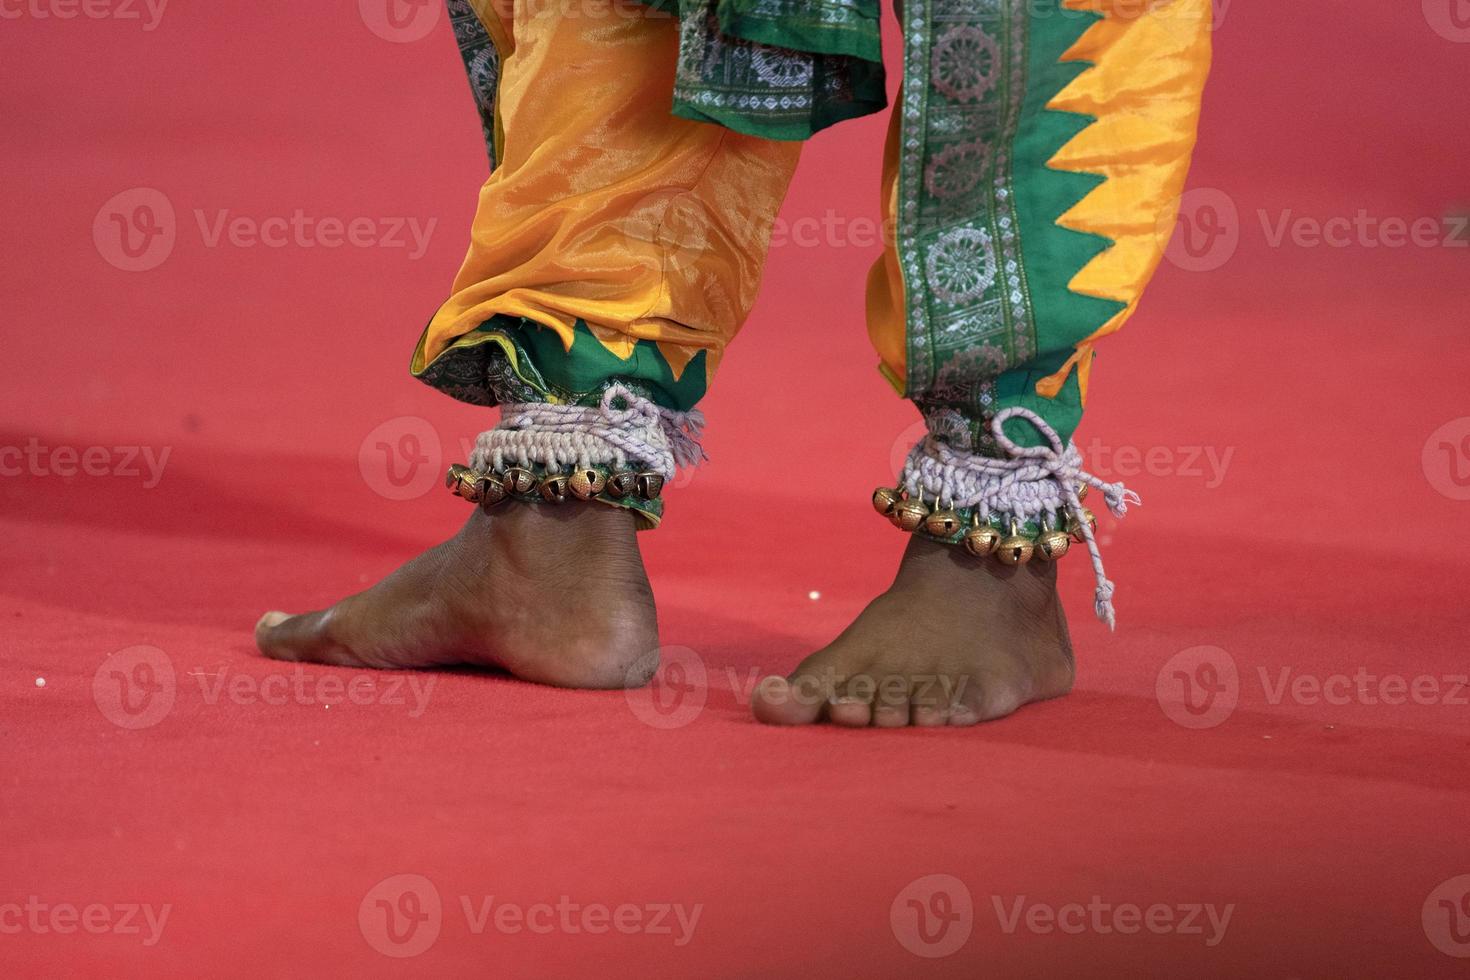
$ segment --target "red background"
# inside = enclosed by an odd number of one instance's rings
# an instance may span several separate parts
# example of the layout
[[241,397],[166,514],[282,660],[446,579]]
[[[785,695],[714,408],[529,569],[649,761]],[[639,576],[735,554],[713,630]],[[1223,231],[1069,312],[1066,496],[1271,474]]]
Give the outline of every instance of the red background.
[[[488,419],[408,377],[410,347],[456,270],[485,162],[477,123],[444,17],[422,40],[390,42],[369,30],[373,3],[168,5],[158,23],[123,16],[63,18],[67,0],[0,0],[4,352],[0,447],[42,446],[52,463],[0,476],[0,902],[170,904],[160,943],[129,935],[0,934],[0,957],[18,972],[365,973],[820,975],[1261,974],[1288,976],[1452,975],[1467,963],[1435,949],[1434,889],[1469,870],[1466,704],[1384,702],[1376,680],[1337,704],[1272,691],[1282,677],[1436,677],[1464,676],[1470,452],[1465,322],[1470,243],[1391,247],[1359,226],[1338,247],[1270,238],[1281,219],[1435,219],[1469,210],[1470,31],[1455,32],[1440,2],[1218,3],[1217,59],[1186,213],[1239,235],[1162,269],[1139,317],[1102,351],[1080,441],[1102,476],[1127,478],[1146,506],[1103,532],[1122,622],[1112,637],[1090,619],[1085,562],[1063,571],[1081,663],[1078,693],[978,730],[879,732],[762,729],[749,719],[743,679],[789,667],[841,628],[888,579],[902,543],[865,503],[912,437],[916,414],[879,379],[862,328],[862,275],[872,259],[881,117],[838,128],[812,141],[783,216],[835,223],[819,247],[776,247],[759,306],[706,401],[712,462],[673,496],[665,529],[643,538],[667,643],[693,649],[710,678],[705,710],[678,729],[643,724],[622,693],[560,692],[475,673],[442,675],[421,718],[401,706],[207,699],[202,684],[287,673],[254,653],[249,628],[263,609],[317,607],[376,578],[456,527],[464,508],[437,487],[392,501],[377,444],[413,449],[437,472]],[[458,906],[470,901],[703,904],[693,941],[676,949],[668,936],[473,934]],[[1004,932],[992,905],[993,901],[1236,905],[1224,942],[1183,935]],[[422,257],[391,247],[208,246],[195,218],[292,216],[438,221]],[[383,958],[360,930],[358,908],[374,884],[399,872],[426,875],[446,903],[439,940],[413,959]],[[936,872],[960,878],[974,901],[974,934],[954,956],[924,961],[904,949],[889,907],[911,881]],[[173,710],[141,731],[115,726],[92,684],[111,653],[141,644],[159,648],[177,674]],[[94,222],[112,197],[139,187],[161,191],[176,212],[176,245],[156,269],[126,272]],[[1222,649],[1240,678],[1226,719],[1194,730],[1166,715],[1173,656],[1202,646]],[[168,450],[163,479],[54,474],[56,447]],[[1136,476],[1116,453],[1156,455]],[[1229,463],[1213,480],[1197,449]]]

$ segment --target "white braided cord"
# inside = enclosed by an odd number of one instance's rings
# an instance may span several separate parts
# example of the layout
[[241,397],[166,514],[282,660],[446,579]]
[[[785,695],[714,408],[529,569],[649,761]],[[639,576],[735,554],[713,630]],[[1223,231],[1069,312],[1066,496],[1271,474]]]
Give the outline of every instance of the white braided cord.
[[550,471],[595,467],[656,472],[671,482],[678,467],[694,466],[707,458],[699,442],[705,419],[700,411],[678,412],[661,407],[618,383],[609,387],[598,406],[587,407],[538,403],[514,403],[503,405],[499,425],[478,435],[469,465],[476,472],[502,471],[510,466],[530,467],[538,465]]
[[[931,434],[910,450],[900,482],[909,495],[935,501],[937,506],[978,509],[980,518],[1040,522],[1050,515],[1071,515],[1088,549],[1096,581],[1095,614],[1111,628],[1115,627],[1114,583],[1107,578],[1092,527],[1083,519],[1078,487],[1080,483],[1099,490],[1113,515],[1123,518],[1129,505],[1140,505],[1140,497],[1121,483],[1108,483],[1082,469],[1082,456],[1073,444],[1064,446],[1060,436],[1039,414],[1020,406],[1002,409],[991,422],[991,431],[1006,457],[988,457],[957,448]],[[1045,445],[1021,447],[1004,433],[1004,423],[1013,418],[1025,419],[1044,437]]]

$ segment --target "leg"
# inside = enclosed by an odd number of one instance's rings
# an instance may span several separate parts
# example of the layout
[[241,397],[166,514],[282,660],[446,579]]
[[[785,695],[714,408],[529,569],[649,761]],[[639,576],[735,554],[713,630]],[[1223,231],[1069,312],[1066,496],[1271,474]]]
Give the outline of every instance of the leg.
[[806,659],[791,677],[765,680],[754,710],[763,721],[792,724],[824,720],[846,725],[965,725],[1005,716],[1026,703],[1069,691],[1075,668],[1052,560],[1086,547],[1098,576],[1097,611],[1111,625],[1113,585],[1106,580],[1080,494],[1093,485],[1119,517],[1132,495],[1086,475],[1068,441],[1081,416],[1095,343],[1124,324],[1163,254],[1188,166],[1209,57],[1209,1],[1183,0],[1145,10],[1121,0],[1007,0],[987,6],[950,0],[906,0],[902,14],[906,44],[903,101],[890,132],[883,190],[898,236],[868,279],[869,328],[887,377],[918,405],[930,433],[911,453],[898,487],[874,495],[879,511],[913,534],[893,584],[835,642]]
[[495,169],[481,191],[470,248],[449,300],[432,318],[413,359],[414,374],[464,400],[504,406],[501,425],[480,436],[472,463],[478,477],[522,467],[543,480],[572,467],[597,468],[591,502],[490,504],[483,478],[461,491],[485,499],[455,537],[416,558],[372,588],[319,613],[267,613],[256,628],[258,646],[269,657],[374,667],[423,667],[464,663],[500,667],[528,680],[568,686],[614,687],[645,682],[656,666],[657,632],[652,596],[635,540],[635,530],[658,522],[658,487],[601,488],[607,470],[668,476],[696,453],[697,419],[689,412],[753,302],[765,246],[800,148],[671,116],[669,102],[678,50],[678,23],[611,0],[591,0],[568,18],[555,5],[451,1],[455,25],[485,119]]

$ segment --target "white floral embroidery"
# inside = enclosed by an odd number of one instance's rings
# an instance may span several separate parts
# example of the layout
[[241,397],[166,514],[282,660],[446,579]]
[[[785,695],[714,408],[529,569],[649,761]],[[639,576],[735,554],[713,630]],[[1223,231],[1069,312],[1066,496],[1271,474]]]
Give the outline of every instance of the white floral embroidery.
[[936,296],[944,301],[955,304],[965,303],[979,298],[994,282],[998,272],[991,234],[982,228],[957,228],[944,233],[930,249],[927,256],[928,283]]
[[753,67],[758,77],[764,82],[773,86],[784,87],[802,86],[810,83],[813,76],[813,64],[810,58],[785,53],[763,46],[755,49],[753,56]]

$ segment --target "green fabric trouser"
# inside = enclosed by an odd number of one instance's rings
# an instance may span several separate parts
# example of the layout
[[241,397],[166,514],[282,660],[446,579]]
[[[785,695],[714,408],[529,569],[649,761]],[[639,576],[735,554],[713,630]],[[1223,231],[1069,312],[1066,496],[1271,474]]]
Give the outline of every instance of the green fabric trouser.
[[[962,451],[999,455],[990,422],[1005,409],[1027,409],[1066,443],[1081,419],[1096,342],[1118,329],[1132,312],[1168,241],[1193,146],[1209,51],[1209,0],[1162,0],[1145,8],[1131,0],[906,0],[901,9],[903,78],[886,151],[883,203],[895,233],[868,280],[869,329],[884,375],[929,418],[932,436]],[[878,0],[646,0],[649,20],[679,18],[668,99],[671,114],[769,140],[801,140],[837,122],[881,110],[885,103]],[[702,397],[713,369],[697,358],[673,365],[664,342],[609,347],[600,324],[578,322],[570,342],[519,316],[495,316],[476,329],[497,343],[461,343],[415,367],[416,375],[460,398],[479,403],[538,400],[592,405],[610,384],[622,384],[668,408],[687,412]],[[471,0],[448,0],[495,167],[500,61]],[[1021,418],[1005,427],[1008,443],[1044,445],[1049,435]]]

